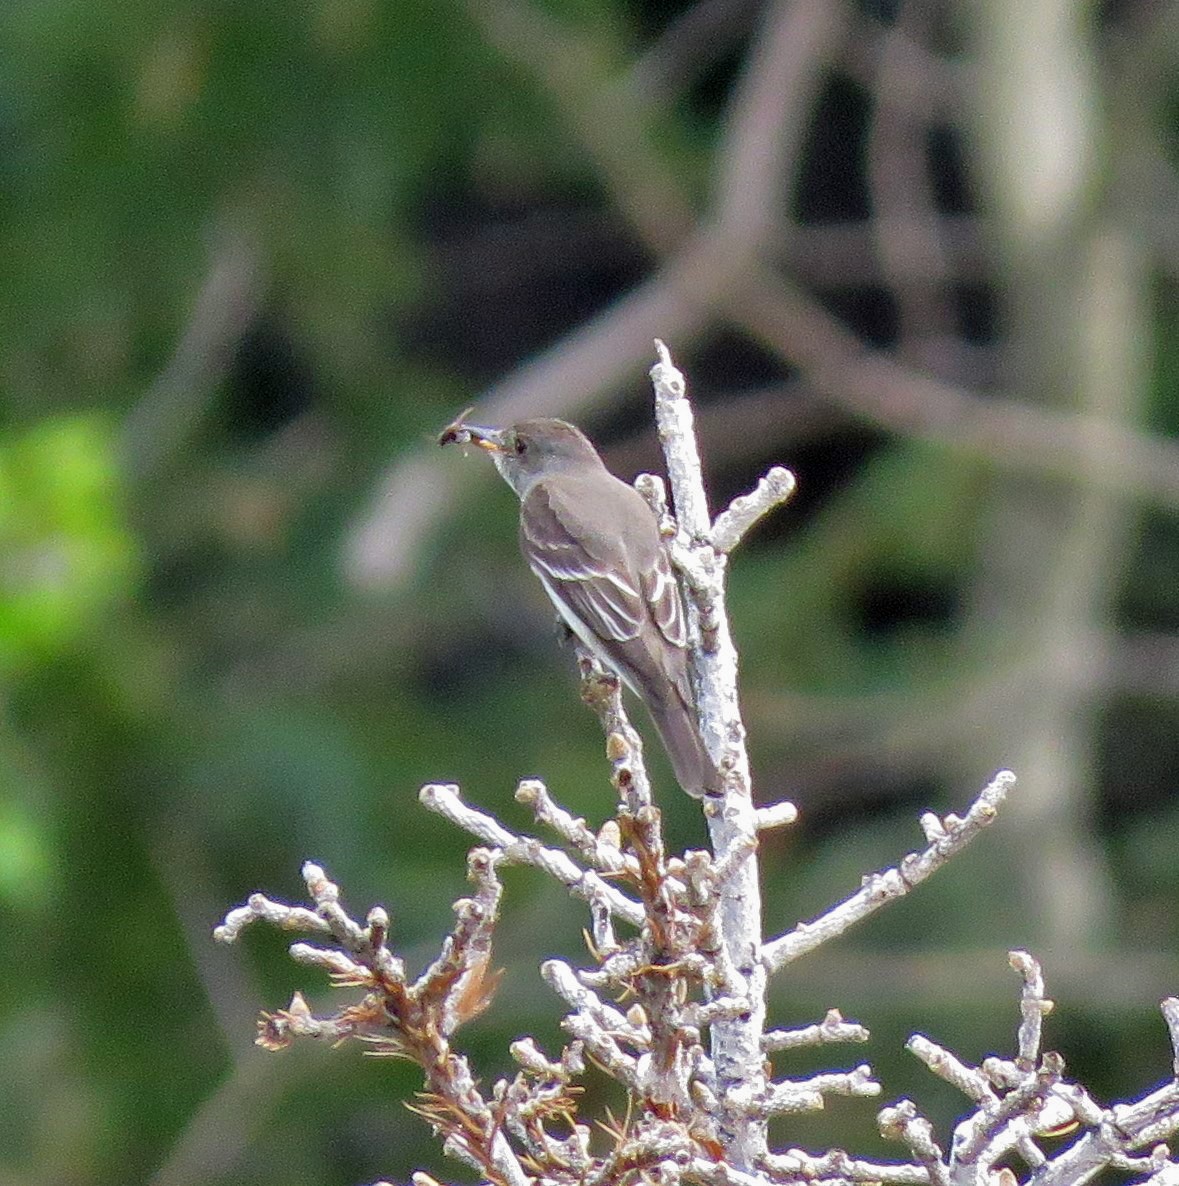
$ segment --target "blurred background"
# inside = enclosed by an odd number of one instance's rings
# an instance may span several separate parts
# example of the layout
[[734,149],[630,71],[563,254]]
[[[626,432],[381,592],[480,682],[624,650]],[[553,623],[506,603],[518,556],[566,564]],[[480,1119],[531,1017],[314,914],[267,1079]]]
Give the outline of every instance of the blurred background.
[[[920,892],[778,978],[772,1009],[778,1024],[806,1024],[834,1005],[873,1029],[873,1044],[824,1061],[872,1061],[887,1090],[948,1123],[960,1102],[899,1049],[918,1028],[969,1059],[1013,1049],[1018,984],[1004,953],[1019,945],[1041,956],[1056,1007],[1045,1038],[1103,1100],[1140,1093],[1170,1072],[1158,998],[1179,991],[1179,301],[1179,7],[1159,0],[664,0],[221,0],[5,0],[0,19],[0,1183],[348,1183],[404,1179],[417,1166],[462,1179],[400,1102],[420,1085],[412,1067],[342,1049],[267,1054],[251,1046],[257,1009],[283,1007],[296,987],[327,1008],[333,994],[270,933],[219,949],[210,929],[252,890],[299,901],[303,859],[324,862],[358,915],[383,902],[411,966],[430,959],[463,890],[465,839],[417,806],[418,785],[437,779],[526,828],[511,791],[528,774],[596,825],[613,805],[596,721],[582,706],[545,597],[517,554],[515,499],[482,458],[437,450],[431,437],[468,403],[485,422],[549,413],[582,423],[622,476],[659,467],[646,371],[660,336],[688,375],[716,508],[779,461],[796,471],[800,492],[733,557],[731,601],[758,797],[796,799],[803,822],[764,846],[768,932],[812,916],[920,843],[919,812],[961,810],[999,767],[1021,775],[1004,818]],[[493,1010],[461,1035],[485,1083],[510,1070],[506,1042],[526,1031],[555,1046],[559,1008],[535,973],[542,955],[580,952],[583,913],[543,878],[510,872],[498,958],[507,979]],[[897,1156],[875,1138],[875,1102],[858,1100],[779,1128],[781,1143]],[[701,845],[703,822],[648,746],[674,843]]]

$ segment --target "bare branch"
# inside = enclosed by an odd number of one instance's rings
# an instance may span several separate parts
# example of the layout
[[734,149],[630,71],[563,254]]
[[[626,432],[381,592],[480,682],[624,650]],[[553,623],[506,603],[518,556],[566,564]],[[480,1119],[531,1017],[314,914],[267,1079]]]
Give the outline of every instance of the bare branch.
[[583,858],[601,873],[616,874],[629,867],[628,862],[618,845],[616,824],[612,832],[594,833],[584,819],[574,817],[554,801],[543,783],[538,779],[525,779],[519,783],[515,795],[516,801],[529,806],[533,811],[535,819],[555,832],[567,843],[577,848]]
[[625,1017],[607,1005],[580,983],[568,964],[558,960],[548,960],[541,966],[541,973],[547,983],[575,1010],[563,1019],[562,1027],[584,1045],[588,1053],[617,1081],[634,1090],[639,1090],[638,1058],[622,1051],[617,1036],[619,1032],[628,1034],[633,1042],[639,1041]]
[[630,812],[637,813],[653,804],[653,798],[643,756],[642,739],[630,722],[623,703],[619,678],[605,670],[594,655],[578,642],[575,646],[581,678],[581,699],[597,714],[606,737],[606,753],[612,768],[612,782]]
[[[216,937],[230,943],[254,920],[312,935],[289,949],[295,961],[325,970],[338,986],[362,989],[364,998],[327,1017],[316,1017],[298,992],[287,1009],[263,1016],[259,1042],[275,1050],[301,1038],[366,1041],[373,1053],[411,1059],[422,1067],[427,1088],[413,1106],[441,1135],[445,1148],[495,1186],[769,1186],[838,1186],[875,1181],[894,1186],[967,1186],[1016,1180],[1004,1159],[1016,1152],[1031,1170],[1027,1186],[1079,1186],[1104,1166],[1170,1186],[1176,1171],[1164,1142],[1179,1126],[1179,997],[1163,1001],[1177,1080],[1135,1103],[1101,1108],[1081,1085],[1065,1081],[1062,1057],[1041,1051],[1043,1021],[1051,1009],[1038,963],[1024,951],[1010,956],[1023,981],[1017,1055],[972,1065],[919,1034],[907,1046],[931,1071],[966,1094],[974,1109],[955,1129],[947,1158],[929,1122],[905,1099],[879,1113],[881,1131],[910,1149],[909,1164],[883,1165],[853,1160],[844,1152],[770,1154],[765,1137],[768,1118],[822,1107],[829,1095],[876,1096],[881,1090],[869,1066],[771,1080],[768,1055],[832,1043],[867,1041],[868,1030],[832,1009],[819,1024],[766,1031],[767,977],[926,879],[992,821],[1015,779],[1007,770],[996,775],[962,818],[926,813],[920,821],[928,847],[865,881],[856,895],[763,946],[756,856],[759,830],[791,822],[797,813],[789,802],[755,810],[736,684],[737,660],[723,603],[729,553],[752,525],[794,488],[790,474],[777,468],[712,522],[683,378],[663,343],[657,341],[656,416],[667,460],[674,519],[661,481],[648,476],[637,484],[660,520],[685,588],[694,693],[706,742],[723,775],[722,794],[704,804],[713,850],[669,853],[642,760],[642,742],[625,715],[618,683],[580,654],[584,697],[601,718],[620,808],[597,832],[557,803],[538,779],[521,781],[515,796],[570,852],[514,831],[462,801],[457,787],[432,783],[421,790],[421,802],[479,839],[468,860],[473,893],[455,903],[455,921],[437,956],[412,985],[388,943],[390,919],[378,906],[359,924],[342,908],[339,889],[316,864],[303,867],[314,911],[255,896],[227,916]],[[482,1010],[495,988],[490,946],[500,903],[499,867],[514,862],[541,868],[591,906],[590,967],[548,959],[541,975],[567,1006],[561,1026],[572,1039],[552,1058],[527,1036],[512,1044],[516,1069],[485,1093],[450,1041],[457,1028]],[[588,1059],[624,1086],[627,1114],[604,1125],[612,1145],[598,1156],[575,1107]],[[791,48],[781,42],[765,51],[774,68],[743,86],[751,112],[766,109],[772,80]],[[773,205],[727,190],[728,215],[739,228],[776,216]],[[1036,1141],[1075,1121],[1088,1131],[1050,1157]],[[774,5],[769,16],[777,37],[810,2]],[[496,16],[526,11],[514,0],[504,0]],[[735,152],[752,169],[746,143],[737,138]],[[618,939],[615,917],[637,931]]]
[[764,1167],[774,1180],[786,1182],[804,1181],[815,1184],[858,1182],[882,1183],[886,1186],[929,1186],[929,1172],[924,1166],[870,1162],[852,1158],[842,1150],[830,1150],[821,1155],[815,1155],[793,1148],[784,1154],[767,1154],[763,1162]]
[[[737,656],[723,607],[726,558],[710,545],[711,522],[684,379],[663,342],[656,339],[658,361],[650,374],[655,388],[656,421],[665,456],[680,541],[693,570],[688,579],[688,623],[702,736],[724,779],[722,802],[708,805],[708,824],[717,866],[733,869],[721,884],[718,919],[720,940],[718,956],[723,956],[725,979],[736,980],[742,988],[730,995],[747,997],[751,1008],[746,1015],[719,1021],[711,1028],[712,1050],[722,1102],[730,1101],[722,1116],[722,1141],[733,1165],[748,1170],[766,1150],[765,1119],[746,1107],[747,1100],[759,1098],[766,1089],[764,1058],[759,1044],[765,1021],[765,971],[758,959],[762,930],[760,889],[755,862],[732,855],[755,851],[757,830],[737,687]],[[684,572],[684,556],[672,556]]]
[[635,926],[641,926],[643,915],[641,907],[602,879],[594,870],[582,870],[562,851],[545,847],[535,838],[515,836],[491,817],[462,803],[457,786],[445,784],[428,784],[419,791],[419,799],[425,806],[441,815],[486,843],[501,849],[506,863],[531,865],[541,869],[559,881],[575,894],[590,902],[600,901],[617,917]]
[[783,801],[773,805],[757,808],[755,812],[755,827],[759,832],[773,829],[795,823],[798,818],[798,809],[792,802]]
[[767,1117],[778,1114],[788,1114],[823,1109],[824,1096],[830,1094],[848,1096],[873,1097],[881,1094],[881,1087],[872,1077],[871,1068],[863,1064],[849,1072],[826,1072],[799,1081],[785,1080],[770,1084],[765,1094],[749,1103],[749,1110],[757,1115]]
[[922,822],[931,844],[923,852],[910,854],[896,867],[865,878],[863,887],[850,898],[813,921],[799,924],[793,931],[764,945],[761,959],[771,973],[842,933],[886,903],[906,894],[916,885],[931,875],[993,820],[1015,779],[1011,771],[1000,771],[980,794],[962,820],[950,814],[942,821],[931,815],[923,817]]
[[331,934],[328,924],[315,913],[303,907],[295,907],[272,901],[258,892],[249,897],[245,906],[233,909],[226,916],[224,921],[213,932],[216,941],[228,944],[236,942],[242,930],[255,921],[263,921],[282,929],[325,934]]
[[768,1053],[836,1043],[865,1042],[869,1039],[869,1030],[857,1023],[845,1021],[838,1010],[832,1009],[821,1023],[797,1029],[767,1031],[762,1037],[762,1049]]
[[1024,979],[1021,1007],[1022,1019],[1018,1034],[1019,1064],[1026,1072],[1033,1069],[1039,1056],[1043,1020],[1052,1010],[1053,1002],[1045,998],[1044,980],[1040,964],[1029,954],[1022,951],[1012,951],[1009,956],[1010,964]]
[[[438,960],[411,987],[405,982],[404,963],[386,947],[388,916],[382,908],[370,910],[365,927],[352,919],[341,907],[339,889],[319,866],[309,862],[302,868],[308,891],[317,906],[314,914],[261,901],[252,904],[252,918],[265,919],[285,928],[307,920],[313,933],[330,932],[340,951],[294,943],[290,953],[298,961],[324,967],[339,985],[364,987],[364,999],[326,1018],[314,1018],[302,995],[296,992],[288,1009],[261,1015],[257,1044],[279,1051],[301,1037],[336,1042],[353,1037],[371,1043],[372,1053],[408,1059],[421,1066],[427,1089],[413,1109],[427,1119],[444,1139],[445,1150],[503,1186],[529,1186],[529,1177],[499,1127],[488,1101],[481,1095],[465,1059],[452,1050],[446,1037],[458,1024],[483,1010],[495,985],[488,973],[490,934],[500,893],[493,854],[477,848],[470,854],[470,873],[477,886],[475,897],[456,903],[457,924],[446,940]],[[222,941],[232,941],[248,919],[240,910],[217,931]]]
[[711,542],[717,551],[726,554],[734,550],[746,533],[765,515],[788,499],[794,491],[796,484],[794,476],[790,471],[782,467],[774,466],[760,481],[752,492],[735,498],[726,510],[717,516],[711,532]]
[[920,1165],[926,1170],[931,1186],[950,1186],[950,1175],[941,1149],[935,1140],[931,1123],[919,1114],[914,1104],[908,1100],[901,1100],[879,1112],[878,1121],[881,1133],[884,1138],[903,1141],[909,1148]]
[[935,1074],[977,1103],[997,1104],[998,1099],[985,1075],[964,1063],[946,1049],[920,1034],[912,1035],[905,1047],[918,1058]]

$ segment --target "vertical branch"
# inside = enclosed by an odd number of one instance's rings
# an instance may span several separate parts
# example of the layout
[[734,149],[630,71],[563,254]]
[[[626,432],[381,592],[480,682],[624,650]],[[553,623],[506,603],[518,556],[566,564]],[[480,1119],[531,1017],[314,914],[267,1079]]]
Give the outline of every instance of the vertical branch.
[[722,1106],[721,1135],[732,1166],[751,1170],[766,1151],[765,1121],[739,1105],[762,1092],[766,1085],[760,1041],[765,1022],[765,972],[761,962],[761,907],[757,860],[736,855],[756,851],[756,820],[737,692],[737,658],[724,607],[724,584],[728,558],[714,549],[708,505],[683,374],[674,366],[665,343],[656,340],[659,361],[650,373],[655,387],[657,425],[665,455],[678,529],[674,552],[688,589],[688,617],[701,727],[706,744],[724,773],[724,796],[706,810],[715,859],[732,867],[721,889],[720,929],[725,955],[744,980],[750,1007],[748,1014],[715,1022],[710,1031]]
[[[981,72],[972,113],[994,238],[1001,252],[1008,355],[1018,391],[1030,406],[1069,410],[1083,424],[1131,425],[1140,420],[1148,384],[1143,352],[1150,330],[1147,274],[1135,242],[1112,222],[1103,145],[1122,134],[1106,117],[1092,32],[1069,0],[999,1],[971,7],[968,27]],[[1132,530],[1125,506],[1091,478],[1116,457],[1124,470],[1134,465],[1098,431],[1081,430],[1074,469],[1085,478],[1075,489],[1033,477],[995,476],[985,497],[975,587],[968,601],[963,646],[988,648],[990,663],[1016,661],[1022,673],[977,741],[992,753],[999,744],[1021,776],[1021,793],[1013,802],[1023,885],[1018,898],[1055,944],[1096,945],[1113,924],[1115,895],[1103,855],[1086,826],[1096,788],[1091,695],[1073,673],[1099,668],[1108,650],[1116,586]]]
[[924,3],[900,2],[894,26],[880,37],[875,102],[866,155],[876,252],[887,284],[896,303],[898,319],[897,354],[912,365],[935,365],[953,335],[953,319],[947,292],[953,277],[937,215],[937,201],[924,142],[933,110],[916,107],[911,98],[914,51],[929,32],[931,13]]

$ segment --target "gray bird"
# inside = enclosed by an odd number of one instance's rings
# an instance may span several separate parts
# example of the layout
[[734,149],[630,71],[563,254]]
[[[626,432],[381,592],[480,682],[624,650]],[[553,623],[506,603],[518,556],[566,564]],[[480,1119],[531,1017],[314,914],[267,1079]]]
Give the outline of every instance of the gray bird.
[[564,622],[590,651],[643,701],[661,738],[680,786],[693,797],[720,793],[720,778],[700,736],[689,672],[683,608],[654,513],[635,489],[611,474],[586,436],[574,426],[556,419],[530,419],[500,430],[465,424],[461,418],[441,433],[440,444],[473,442],[490,453],[499,472],[517,494],[521,503],[520,539],[523,556],[541,582]]

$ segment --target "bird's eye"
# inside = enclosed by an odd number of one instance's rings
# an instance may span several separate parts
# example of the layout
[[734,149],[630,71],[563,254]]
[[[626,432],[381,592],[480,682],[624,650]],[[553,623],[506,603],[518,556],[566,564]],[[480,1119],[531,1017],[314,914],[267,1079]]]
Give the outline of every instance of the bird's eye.
[[514,448],[517,455],[522,455],[526,452],[527,444],[524,438],[516,436]]

